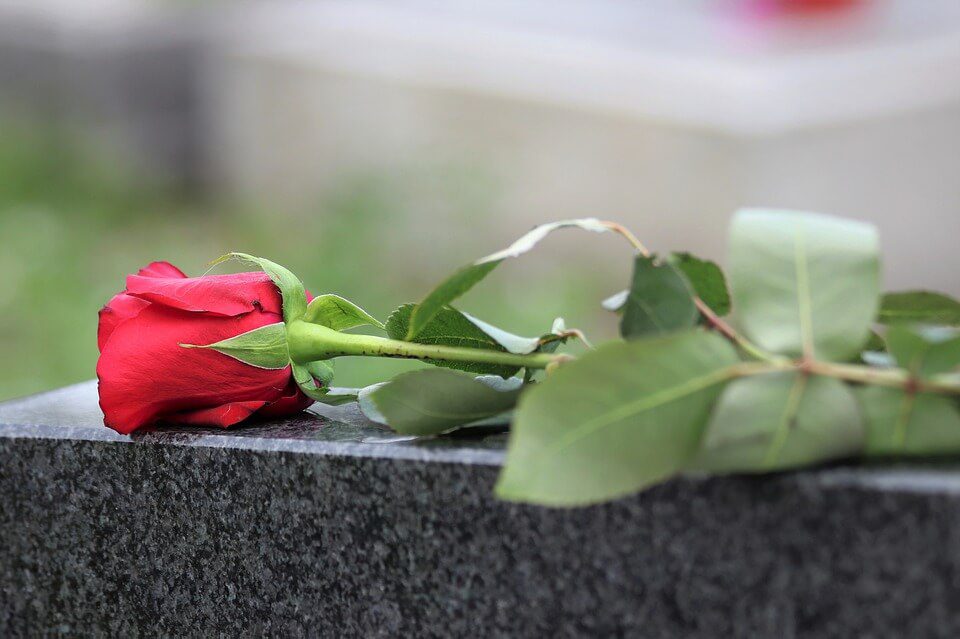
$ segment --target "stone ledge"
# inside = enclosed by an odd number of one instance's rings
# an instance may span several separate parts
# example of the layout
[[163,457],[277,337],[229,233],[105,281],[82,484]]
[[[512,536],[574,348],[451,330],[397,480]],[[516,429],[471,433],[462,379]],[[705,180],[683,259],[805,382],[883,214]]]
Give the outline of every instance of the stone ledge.
[[880,469],[836,467],[764,478],[682,478],[626,500],[583,509],[561,510],[501,503],[490,492],[503,456],[503,434],[415,441],[385,432],[346,407],[226,431],[195,428],[162,429],[126,438],[103,427],[92,382],[0,405],[0,635],[73,634],[280,634],[290,636],[555,636],[600,635],[681,636],[958,636],[960,621],[960,474],[943,467]]
[[354,456],[417,461],[442,461],[471,464],[501,465],[504,457],[505,436],[501,434],[486,437],[452,438],[422,440],[409,436],[399,436],[365,419],[354,404],[333,408],[318,403],[301,416],[283,421],[262,422],[226,429],[183,426],[161,427],[129,436],[121,435],[104,426],[98,402],[95,382],[85,382],[18,400],[0,404],[0,437],[127,443],[144,443],[267,452],[285,452],[329,456]]

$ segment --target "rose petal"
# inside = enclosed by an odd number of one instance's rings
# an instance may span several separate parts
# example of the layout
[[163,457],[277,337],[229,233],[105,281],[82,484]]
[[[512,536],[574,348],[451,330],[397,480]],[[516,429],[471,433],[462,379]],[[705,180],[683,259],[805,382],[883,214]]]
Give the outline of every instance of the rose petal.
[[121,323],[135,316],[150,304],[147,301],[121,293],[112,298],[99,312],[98,333],[98,348],[101,352],[115,328]]
[[282,314],[282,299],[278,290],[267,274],[259,272],[218,275],[208,275],[194,278],[160,277],[133,275],[127,277],[127,294],[158,304],[178,309],[197,312],[202,311],[225,316],[236,316],[258,308],[271,313]]
[[300,391],[295,382],[291,379],[290,383],[283,396],[275,401],[270,403],[257,411],[257,416],[266,418],[279,417],[295,414],[311,406],[315,402]]
[[166,261],[157,261],[149,264],[138,271],[137,275],[149,277],[172,278],[186,278],[187,276],[178,268]]
[[232,402],[211,408],[170,414],[162,417],[162,421],[180,424],[218,426],[224,428],[234,425],[248,418],[259,409],[266,405],[266,401],[244,401],[240,402]]
[[254,367],[210,349],[183,349],[179,344],[210,344],[281,320],[279,314],[256,311],[233,317],[194,313],[151,304],[136,316],[121,323],[114,329],[97,363],[101,405],[107,425],[122,433],[129,433],[163,415],[179,412],[212,408],[229,403],[255,401],[273,402],[287,394],[291,369],[268,370]]
[[[124,291],[112,298],[99,312],[98,333],[98,348],[101,352],[107,340],[118,324],[135,316],[148,305],[148,301],[130,296]],[[138,275],[146,277],[181,278],[187,278],[184,273],[168,262],[162,261],[157,261],[149,264],[138,271]]]

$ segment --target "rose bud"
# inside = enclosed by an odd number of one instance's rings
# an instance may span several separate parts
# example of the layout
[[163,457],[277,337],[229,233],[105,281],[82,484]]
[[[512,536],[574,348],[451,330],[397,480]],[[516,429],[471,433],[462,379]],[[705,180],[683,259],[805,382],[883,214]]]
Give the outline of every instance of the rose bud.
[[145,425],[161,422],[229,427],[254,415],[264,417],[290,415],[310,406],[313,401],[297,386],[289,367],[262,367],[208,348],[186,348],[182,346],[215,344],[270,325],[283,326],[283,298],[268,273],[254,272],[188,278],[179,269],[165,262],[155,262],[127,278],[126,290],[115,296],[100,312],[98,332],[100,355],[97,365],[100,400],[106,426],[126,435]]

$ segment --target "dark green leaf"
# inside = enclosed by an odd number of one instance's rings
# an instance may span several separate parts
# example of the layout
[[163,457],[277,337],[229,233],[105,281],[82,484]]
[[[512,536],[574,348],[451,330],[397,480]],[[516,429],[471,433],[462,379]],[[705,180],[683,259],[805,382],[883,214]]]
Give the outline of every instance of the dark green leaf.
[[[459,311],[449,306],[437,312],[429,323],[412,341],[425,344],[462,347],[502,351],[506,349]],[[479,374],[499,375],[505,378],[514,375],[519,369],[518,367],[464,362],[450,362],[435,360],[425,360],[434,365],[462,370]],[[415,307],[415,304],[406,304],[396,309],[387,319],[386,330],[389,338],[403,340],[408,333],[410,317]]]
[[697,296],[717,315],[723,317],[731,311],[731,302],[725,277],[719,266],[711,261],[700,259],[687,252],[678,252],[671,255],[669,262],[681,271],[693,288]]
[[921,290],[904,292],[888,293],[883,296],[878,316],[878,321],[883,324],[904,323],[923,323],[954,326],[960,326],[960,302],[949,296],[934,292]]
[[888,349],[896,360],[899,366],[906,369],[916,376],[925,377],[952,371],[960,365],[960,332],[956,329],[948,327],[937,327],[894,325],[888,328],[886,338]]
[[[525,354],[540,350],[542,338],[529,338],[517,336],[453,308],[448,306],[440,310],[413,341],[417,343],[483,349]],[[505,377],[513,376],[519,369],[518,367],[464,362],[449,362],[434,360],[425,360],[434,365],[481,374],[498,375]],[[396,309],[387,320],[386,328],[389,338],[401,340],[408,334],[410,318],[415,308],[414,304],[406,304]]]
[[504,348],[509,352],[516,354],[528,354],[539,350],[541,343],[541,337],[524,337],[513,334],[481,320],[467,313],[459,311],[465,318],[486,334],[495,340],[495,342]]
[[290,358],[287,346],[285,325],[281,322],[257,328],[229,339],[206,345],[180,344],[185,348],[207,348],[218,351],[235,359],[255,367],[267,369],[282,369],[290,364]]
[[[716,314],[721,317],[727,315],[731,309],[731,303],[725,278],[721,269],[715,263],[700,259],[688,253],[673,253],[668,261],[683,274],[692,288],[693,292]],[[603,300],[602,304],[603,308],[609,311],[618,313],[622,312],[626,304],[630,291],[623,290]]]
[[316,297],[308,305],[303,319],[308,322],[325,326],[340,331],[364,325],[370,325],[383,329],[385,325],[352,302],[335,294],[325,294]]
[[870,225],[821,215],[781,211],[748,210],[737,213],[731,229],[730,276],[737,319],[745,336],[765,350],[792,356],[804,355],[830,361],[846,361],[855,356],[867,340],[870,326],[876,315],[879,296],[879,245],[876,229]]
[[646,335],[670,332],[695,326],[700,315],[693,301],[693,292],[689,284],[676,267],[669,263],[657,265],[652,257],[636,256],[630,291],[626,301],[620,325],[621,335],[625,338],[634,338]]
[[360,408],[369,419],[387,425],[399,434],[436,435],[497,416],[513,408],[521,392],[522,381],[517,378],[505,379],[498,377],[477,377],[463,372],[440,369],[421,369],[399,375],[389,382],[362,389],[359,395]]
[[306,311],[307,304],[305,290],[301,281],[289,270],[269,260],[247,254],[234,252],[221,256],[210,264],[215,265],[232,259],[236,259],[253,264],[268,274],[281,293],[284,323],[288,323],[302,317]]
[[863,351],[859,355],[860,362],[871,366],[887,368],[896,366],[896,361],[887,352],[887,347],[883,337],[875,330],[871,329],[866,343],[863,347]]
[[307,366],[302,364],[292,363],[291,365],[292,375],[300,390],[309,397],[316,400],[320,396],[326,394],[326,388],[320,387],[315,380]]
[[497,494],[504,499],[567,506],[593,503],[631,493],[676,474],[694,455],[711,406],[738,359],[730,343],[714,334],[696,330],[632,341],[606,344],[572,362],[563,365],[524,395],[512,428],[506,465],[497,484]]
[[881,352],[886,350],[886,344],[882,336],[874,330],[871,330],[867,341],[863,348],[867,351],[874,351]]
[[415,316],[412,316],[416,323],[411,323],[405,336],[406,340],[413,341],[431,323],[435,316],[448,304],[461,296],[483,279],[498,265],[500,261],[495,261],[469,265],[462,268],[442,283],[418,304],[414,306]]
[[864,430],[856,401],[848,386],[835,379],[790,372],[759,375],[737,380],[728,385],[718,402],[705,433],[697,459],[691,464],[692,468],[717,472],[763,472],[794,467],[854,455],[862,450],[864,443]]
[[427,327],[435,315],[452,302],[469,290],[505,259],[519,256],[528,251],[550,233],[558,229],[573,227],[596,232],[606,232],[610,229],[594,218],[561,221],[538,226],[520,238],[506,249],[487,256],[459,270],[440,284],[417,305],[411,317],[406,339],[411,340]]
[[911,395],[899,389],[875,386],[865,386],[855,389],[866,421],[867,431],[866,455],[872,456],[912,455],[925,456],[960,454],[960,416],[950,398],[926,393]]

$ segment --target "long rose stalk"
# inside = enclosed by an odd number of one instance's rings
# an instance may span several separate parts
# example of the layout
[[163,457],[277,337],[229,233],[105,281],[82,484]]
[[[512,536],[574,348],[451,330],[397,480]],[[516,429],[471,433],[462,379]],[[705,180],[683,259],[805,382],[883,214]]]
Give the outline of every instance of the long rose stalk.
[[356,305],[334,294],[310,298],[299,279],[278,264],[243,254],[233,255],[261,267],[264,271],[190,278],[169,263],[157,262],[128,277],[126,289],[111,300],[100,313],[98,340],[101,352],[97,367],[101,405],[106,425],[124,434],[156,422],[215,425],[227,428],[252,416],[282,416],[300,411],[316,400],[327,401],[332,369],[325,361],[338,356],[367,356],[423,359],[532,369],[544,368],[567,357],[543,353],[518,354],[501,350],[426,344],[341,332],[364,323],[384,326]]

